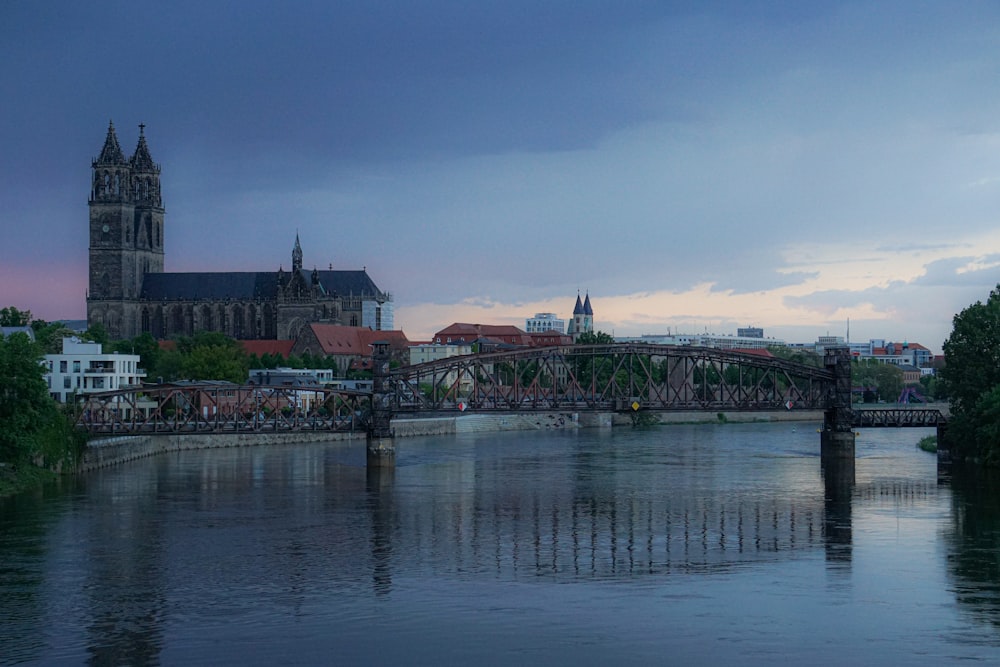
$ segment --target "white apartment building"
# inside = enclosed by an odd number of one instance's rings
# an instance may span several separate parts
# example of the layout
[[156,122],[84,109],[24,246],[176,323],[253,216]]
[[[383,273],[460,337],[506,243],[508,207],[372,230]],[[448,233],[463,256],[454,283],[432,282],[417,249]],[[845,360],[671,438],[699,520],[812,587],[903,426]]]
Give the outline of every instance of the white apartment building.
[[[472,343],[449,344],[427,343],[418,343],[410,346],[410,364],[413,365],[458,356],[472,354]],[[471,389],[472,377],[465,374],[460,379],[456,371],[450,371],[443,380],[444,384],[450,386],[458,382],[460,394],[466,395]]]
[[778,339],[753,336],[741,336],[706,334],[645,334],[640,336],[626,337],[615,337],[616,342],[630,342],[650,344],[707,347],[717,348],[726,350],[739,349],[766,349],[771,346],[786,347],[785,341]]
[[57,402],[64,403],[73,395],[82,395],[128,388],[140,385],[147,373],[139,367],[140,357],[134,354],[103,353],[101,343],[84,342],[74,337],[64,337],[62,354],[46,354],[42,363],[46,369],[46,378],[50,394]]
[[414,344],[409,347],[410,355],[410,365],[414,365],[431,361],[434,361],[450,357],[472,354],[472,343],[454,344],[422,343]]
[[533,318],[526,319],[526,326],[525,331],[528,333],[542,333],[550,331],[556,331],[562,334],[566,333],[566,322],[558,317],[555,313],[536,313]]

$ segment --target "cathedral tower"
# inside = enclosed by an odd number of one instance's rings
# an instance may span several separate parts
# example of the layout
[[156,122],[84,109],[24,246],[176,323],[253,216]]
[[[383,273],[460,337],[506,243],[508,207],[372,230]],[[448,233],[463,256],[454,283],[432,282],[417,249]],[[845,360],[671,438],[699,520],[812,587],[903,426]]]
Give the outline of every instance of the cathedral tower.
[[160,167],[152,161],[144,134],[144,125],[139,124],[140,131],[138,143],[130,162],[134,205],[133,234],[134,242],[133,249],[136,258],[135,291],[136,297],[140,293],[144,274],[151,273],[162,273],[164,269],[164,240],[163,235],[164,209],[162,203],[160,185]]
[[107,135],[100,155],[92,161],[92,187],[89,202],[89,286],[87,298],[88,324],[102,323],[112,338],[130,337],[137,334],[134,311],[128,304],[139,298],[145,273],[162,273],[164,268],[163,208],[160,193],[160,168],[152,161],[144,135],[144,126],[140,125],[139,142],[131,159],[126,159],[119,144],[113,123],[109,123]]

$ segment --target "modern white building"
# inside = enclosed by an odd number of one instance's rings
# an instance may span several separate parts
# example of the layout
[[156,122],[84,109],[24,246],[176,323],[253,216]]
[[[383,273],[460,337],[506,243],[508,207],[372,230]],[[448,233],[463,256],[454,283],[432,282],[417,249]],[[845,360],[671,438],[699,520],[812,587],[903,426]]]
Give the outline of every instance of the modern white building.
[[140,356],[133,354],[103,353],[101,343],[85,342],[75,337],[64,337],[62,354],[46,354],[43,363],[47,370],[46,377],[50,394],[57,402],[66,403],[70,397],[140,386],[147,373],[139,367]]
[[[473,354],[473,343],[443,344],[432,343],[418,343],[410,346],[410,364],[413,365],[458,356]],[[472,383],[472,377],[465,374],[459,379],[457,371],[449,371],[443,380],[443,384],[451,386],[458,382],[460,393],[465,394],[470,390]]]
[[273,369],[250,369],[249,374],[249,383],[254,385],[265,386],[301,385],[305,384],[314,385],[324,385],[331,384],[334,380],[334,372],[330,369],[296,369],[285,367],[280,367]]
[[414,365],[456,356],[472,354],[473,343],[446,344],[430,343],[416,343],[409,346],[410,354],[410,365]]
[[536,313],[533,318],[526,319],[526,326],[525,331],[528,333],[542,333],[550,331],[556,331],[562,334],[566,332],[566,322],[558,317],[555,313]]
[[742,336],[720,335],[704,333],[705,334],[646,334],[635,337],[615,337],[616,342],[630,342],[651,344],[708,347],[723,349],[766,349],[772,346],[782,347],[786,346],[785,341],[778,339],[753,336]]

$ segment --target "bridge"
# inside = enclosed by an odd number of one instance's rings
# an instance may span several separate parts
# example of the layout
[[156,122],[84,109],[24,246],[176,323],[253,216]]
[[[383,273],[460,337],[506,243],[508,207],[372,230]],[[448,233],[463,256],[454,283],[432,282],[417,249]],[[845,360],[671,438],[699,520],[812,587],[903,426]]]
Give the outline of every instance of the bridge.
[[477,353],[394,369],[390,368],[387,343],[374,343],[372,392],[361,392],[323,386],[269,387],[209,383],[149,386],[88,395],[76,424],[92,434],[223,432],[265,432],[315,430],[367,432],[371,464],[390,463],[394,453],[391,425],[393,416],[429,417],[455,413],[576,412],[629,413],[683,411],[731,412],[736,411],[824,411],[823,456],[854,460],[854,428],[883,427],[936,427],[943,430],[948,418],[938,410],[906,408],[853,410],[849,352],[844,347],[828,350],[822,367],[786,361],[769,356],[710,348],[636,344],[568,346]]

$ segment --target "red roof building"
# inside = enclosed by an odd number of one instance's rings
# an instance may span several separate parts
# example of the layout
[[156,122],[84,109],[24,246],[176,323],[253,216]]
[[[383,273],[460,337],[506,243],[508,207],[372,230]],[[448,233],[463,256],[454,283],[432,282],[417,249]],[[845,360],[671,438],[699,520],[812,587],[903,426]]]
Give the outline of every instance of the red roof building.
[[482,324],[454,323],[433,335],[433,341],[438,344],[461,343],[471,344],[481,339],[487,339],[500,344],[528,347],[532,345],[531,335],[513,325],[494,325]]
[[313,355],[334,357],[340,368],[366,368],[364,363],[355,363],[371,359],[373,342],[385,341],[389,343],[390,359],[405,365],[409,360],[409,341],[401,330],[377,331],[362,327],[353,327],[328,324],[314,323],[302,329],[292,348],[292,354],[301,355],[307,352]]

